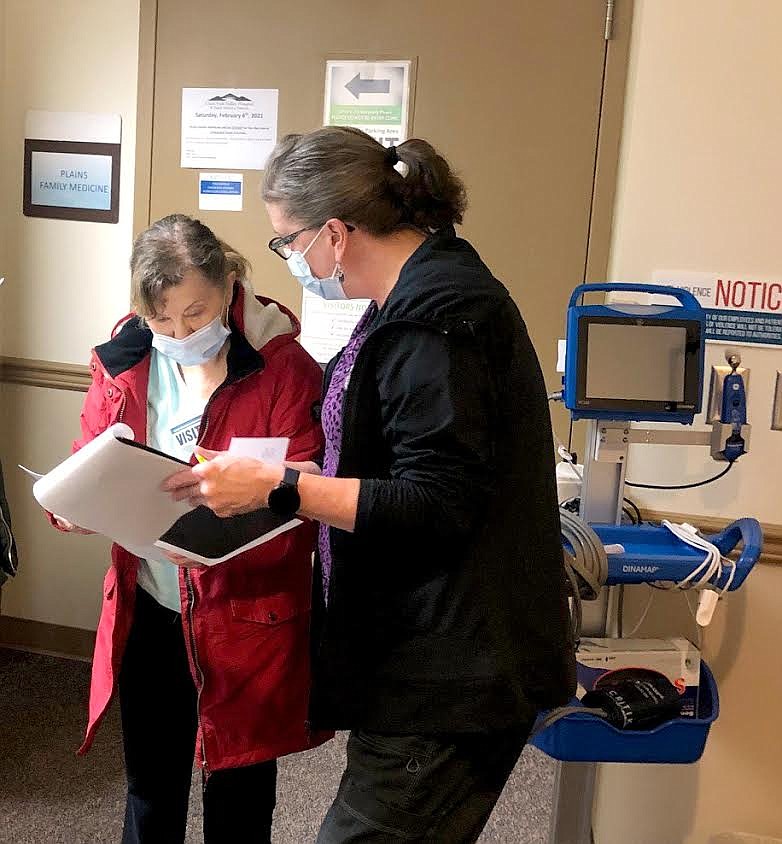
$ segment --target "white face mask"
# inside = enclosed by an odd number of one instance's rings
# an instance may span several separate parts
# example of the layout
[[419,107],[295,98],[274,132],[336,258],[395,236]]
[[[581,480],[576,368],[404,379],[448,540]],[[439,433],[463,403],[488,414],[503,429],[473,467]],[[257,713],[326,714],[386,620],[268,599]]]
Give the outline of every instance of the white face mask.
[[211,360],[219,353],[230,334],[230,330],[223,324],[222,315],[218,315],[211,322],[184,338],[178,339],[162,334],[153,331],[152,346],[160,352],[183,366],[192,366],[201,365]]
[[326,226],[324,225],[318,232],[304,251],[292,251],[286,262],[292,275],[298,280],[305,289],[327,300],[343,300],[348,298],[344,290],[343,277],[338,264],[336,264],[331,276],[326,279],[319,279],[313,275],[305,256]]

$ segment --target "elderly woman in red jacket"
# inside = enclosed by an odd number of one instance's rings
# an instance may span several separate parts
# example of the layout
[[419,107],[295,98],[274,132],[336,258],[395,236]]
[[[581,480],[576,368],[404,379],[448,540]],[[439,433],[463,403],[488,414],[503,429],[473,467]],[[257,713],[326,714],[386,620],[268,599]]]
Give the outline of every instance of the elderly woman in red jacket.
[[[310,733],[306,718],[310,682],[308,645],[314,524],[306,523],[215,567],[188,566],[183,559],[141,559],[115,544],[105,583],[93,665],[87,736],[81,751],[86,753],[117,686],[119,690],[128,789],[123,842],[183,842],[194,755],[204,779],[204,838],[206,842],[269,842],[278,756],[314,746],[329,736]],[[192,462],[195,444],[224,451],[233,437],[290,437],[288,459],[295,462],[320,457],[323,434],[312,413],[320,394],[321,370],[296,341],[298,320],[277,302],[255,296],[247,277],[247,264],[198,220],[174,214],[155,223],[135,240],[131,261],[134,314],[124,320],[108,342],[94,348],[90,365],[93,379],[81,415],[83,437],[73,445],[76,450],[118,421],[128,423],[139,441]],[[80,531],[79,527],[53,516],[60,530]]]

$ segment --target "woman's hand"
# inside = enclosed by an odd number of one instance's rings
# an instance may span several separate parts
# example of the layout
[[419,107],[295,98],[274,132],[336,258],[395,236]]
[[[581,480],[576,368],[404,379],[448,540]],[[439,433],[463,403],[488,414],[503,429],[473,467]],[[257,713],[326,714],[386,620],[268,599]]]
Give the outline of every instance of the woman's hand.
[[192,506],[206,505],[222,518],[248,512],[267,506],[269,492],[282,481],[284,467],[222,452],[212,451],[198,447],[198,451],[207,461],[172,475],[163,483],[162,488],[172,493],[175,500],[188,500]]
[[96,532],[75,525],[66,519],[55,514],[52,514],[57,527],[62,531],[82,535],[94,535]]

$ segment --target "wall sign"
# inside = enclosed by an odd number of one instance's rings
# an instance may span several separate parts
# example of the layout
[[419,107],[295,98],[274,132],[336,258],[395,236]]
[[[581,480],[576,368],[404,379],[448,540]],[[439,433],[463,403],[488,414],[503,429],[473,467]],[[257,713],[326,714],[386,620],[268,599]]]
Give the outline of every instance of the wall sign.
[[24,155],[23,211],[26,216],[94,222],[117,223],[119,218],[120,155],[121,147],[121,120],[119,115],[105,115],[33,111],[27,113]]
[[185,168],[210,168],[244,170],[262,170],[277,141],[278,89],[227,88],[182,88],[181,146],[180,167]]
[[199,173],[199,210],[212,210],[241,211],[243,203],[243,173],[223,173]]
[[706,341],[741,345],[782,346],[782,281],[760,280],[741,275],[693,272],[654,271],[652,283],[683,288],[692,293],[706,311],[707,320]]
[[373,136],[385,146],[397,145],[407,138],[407,130],[410,92],[410,60],[390,61],[338,61],[326,61],[326,84],[324,102],[324,124],[356,127]]

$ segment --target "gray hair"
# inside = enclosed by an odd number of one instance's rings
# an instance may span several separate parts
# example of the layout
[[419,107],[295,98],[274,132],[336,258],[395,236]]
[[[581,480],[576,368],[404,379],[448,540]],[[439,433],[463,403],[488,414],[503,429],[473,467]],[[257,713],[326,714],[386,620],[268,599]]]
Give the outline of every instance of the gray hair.
[[[319,227],[332,217],[354,224],[374,235],[382,236],[409,225],[428,232],[462,221],[467,202],[463,183],[454,173],[446,160],[425,140],[411,139],[390,150],[366,133],[350,127],[328,126],[308,133],[287,135],[279,142],[267,163],[262,188],[262,198],[265,202],[280,205],[287,216],[308,227]],[[406,167],[406,176],[401,175],[393,165],[400,160]]]
[[249,277],[250,265],[245,258],[221,240],[202,222],[182,214],[174,214],[158,220],[136,237],[130,259],[131,275],[131,300],[135,311],[144,318],[152,317],[162,296],[166,290],[180,283],[185,274],[191,270],[198,270],[209,283],[222,289],[230,272],[235,271],[239,279]]

